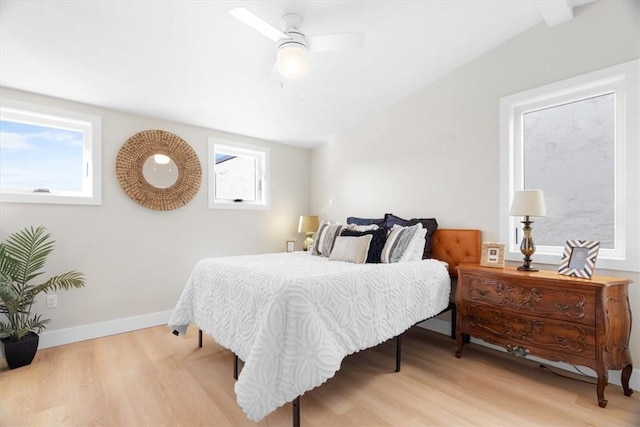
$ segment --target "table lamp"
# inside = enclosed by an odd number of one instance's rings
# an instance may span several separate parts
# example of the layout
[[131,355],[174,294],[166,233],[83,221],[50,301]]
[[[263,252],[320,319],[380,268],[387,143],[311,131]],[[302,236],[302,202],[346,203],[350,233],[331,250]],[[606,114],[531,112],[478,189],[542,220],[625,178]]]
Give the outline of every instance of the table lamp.
[[300,216],[299,220],[298,233],[306,233],[306,237],[303,243],[303,250],[308,251],[313,244],[313,240],[312,236],[317,230],[319,226],[319,220],[318,216],[310,215],[305,216]]
[[524,264],[517,269],[521,271],[538,271],[538,269],[531,267],[531,257],[535,251],[535,247],[531,233],[531,225],[533,222],[529,218],[533,216],[538,217],[542,217],[546,216],[546,208],[542,190],[524,190],[515,192],[510,211],[510,216],[523,216],[526,218],[522,221],[524,235],[520,247],[521,252],[524,256]]

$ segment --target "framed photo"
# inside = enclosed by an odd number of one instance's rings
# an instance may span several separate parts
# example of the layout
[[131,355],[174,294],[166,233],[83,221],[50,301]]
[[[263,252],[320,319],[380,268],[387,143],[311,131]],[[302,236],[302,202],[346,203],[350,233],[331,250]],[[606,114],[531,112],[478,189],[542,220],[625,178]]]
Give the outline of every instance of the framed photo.
[[600,241],[574,240],[567,240],[565,246],[558,271],[559,274],[590,279],[594,270],[597,257],[599,251]]
[[287,240],[286,243],[286,247],[285,245],[286,252],[294,252],[296,248],[296,241],[294,240]]
[[505,244],[501,243],[489,242],[483,242],[482,245],[481,260],[480,265],[487,267],[503,268],[505,265]]

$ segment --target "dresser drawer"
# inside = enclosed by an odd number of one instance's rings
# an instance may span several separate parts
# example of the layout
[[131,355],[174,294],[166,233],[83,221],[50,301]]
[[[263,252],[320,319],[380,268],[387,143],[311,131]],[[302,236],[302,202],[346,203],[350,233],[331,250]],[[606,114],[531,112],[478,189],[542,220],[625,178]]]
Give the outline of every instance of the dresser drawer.
[[[511,312],[481,304],[465,303],[459,308],[463,319],[463,327],[474,331],[474,335],[480,338],[485,338],[489,334],[489,341],[498,342],[507,342],[514,345],[529,348],[535,347],[543,351],[533,352],[547,357],[552,354],[569,354],[573,356],[591,360],[595,358],[595,328],[567,321],[560,321],[547,318],[537,317]],[[552,357],[557,360],[564,360],[564,358]]]
[[548,319],[567,320],[595,327],[595,292],[591,290],[553,287],[540,284],[528,284],[499,277],[468,275],[464,275],[460,288],[459,294],[462,300],[474,302],[479,302],[529,315],[543,316]]

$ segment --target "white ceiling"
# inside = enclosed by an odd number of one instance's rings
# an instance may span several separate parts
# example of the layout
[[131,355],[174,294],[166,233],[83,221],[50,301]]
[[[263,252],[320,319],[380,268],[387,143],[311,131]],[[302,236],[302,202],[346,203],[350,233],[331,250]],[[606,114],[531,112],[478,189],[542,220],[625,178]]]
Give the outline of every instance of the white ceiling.
[[[544,20],[552,25],[571,17],[573,6],[584,4],[591,0],[537,2],[524,0],[468,1],[118,1],[2,1],[0,5],[0,85],[13,88],[164,119],[305,147],[311,147],[351,127],[465,63]],[[303,16],[302,33],[313,35],[360,31],[365,32],[365,47],[356,50],[312,53],[309,72],[303,81],[282,81],[272,72],[276,54],[275,43],[231,16],[227,11],[238,6],[244,6],[278,28],[283,13],[295,12]]]

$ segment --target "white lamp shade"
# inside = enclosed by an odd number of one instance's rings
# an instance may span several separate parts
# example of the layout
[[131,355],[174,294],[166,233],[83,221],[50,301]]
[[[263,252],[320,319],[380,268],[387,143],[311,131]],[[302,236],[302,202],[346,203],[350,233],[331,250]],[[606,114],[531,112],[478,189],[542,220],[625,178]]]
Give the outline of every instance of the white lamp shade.
[[510,211],[510,216],[527,216],[542,217],[546,216],[546,208],[544,198],[543,191],[539,190],[524,190],[515,192]]
[[297,79],[303,77],[308,70],[309,63],[308,58],[308,50],[304,45],[296,43],[288,43],[281,46],[278,51],[277,59],[277,63],[279,71],[284,77],[291,79]]
[[298,233],[312,233],[318,230],[319,224],[319,220],[318,216],[307,215],[309,216],[300,216],[299,220]]

